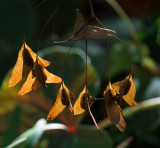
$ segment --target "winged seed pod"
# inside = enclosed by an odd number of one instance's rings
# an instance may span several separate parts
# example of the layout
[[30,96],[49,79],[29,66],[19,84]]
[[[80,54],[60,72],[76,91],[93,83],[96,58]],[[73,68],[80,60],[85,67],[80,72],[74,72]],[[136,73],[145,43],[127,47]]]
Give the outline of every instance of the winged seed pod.
[[134,82],[132,76],[132,74],[129,74],[126,78],[121,81],[113,83],[112,86],[113,88],[120,97],[120,98],[124,99],[127,104],[131,106],[136,106],[138,105],[136,101],[135,100],[136,90]]
[[75,97],[73,93],[65,86],[64,81],[63,83],[62,81],[61,86],[57,95],[57,97],[54,105],[50,111],[47,117],[47,120],[52,120],[58,116],[64,109],[68,107],[73,114],[73,110],[72,103],[71,103]]
[[[21,81],[23,76],[27,74],[28,71],[34,67],[34,64],[36,60],[36,55],[26,43],[25,41],[24,41],[21,48],[20,49],[18,56],[17,62],[16,63],[13,69],[8,83],[8,87],[11,88],[9,87],[14,87],[16,85]],[[42,62],[45,67],[49,66],[50,64],[50,62],[43,59],[39,57],[38,57],[41,62]]]
[[20,96],[21,96],[32,91],[36,91],[38,89],[43,85],[46,86],[46,83],[61,83],[62,81],[63,80],[59,77],[49,72],[45,69],[45,65],[41,62],[39,58],[38,59],[35,63],[35,64],[34,68],[31,69],[27,78],[27,80],[26,80],[18,94]]
[[74,115],[76,115],[84,113],[85,111],[89,111],[88,104],[89,102],[89,107],[91,107],[95,100],[95,98],[91,96],[90,96],[89,92],[86,87],[86,85],[80,94],[77,100],[74,105],[73,109],[74,111]]
[[113,88],[111,84],[111,83],[110,81],[107,87],[104,92],[104,98],[106,102],[106,107],[107,113],[109,118],[118,129],[122,132],[124,132],[126,128],[126,123],[124,119],[122,114],[122,110],[121,108],[116,101],[117,97],[116,91]]
[[95,100],[95,98],[91,96],[90,96],[89,92],[87,88],[87,85],[85,85],[84,89],[83,89],[74,105],[73,109],[74,111],[74,115],[78,115],[84,113],[86,111],[89,113],[94,123],[98,130],[100,135],[101,135],[101,133],[97,123],[90,109],[90,108],[93,104]]
[[69,40],[54,42],[55,43],[59,43],[66,42],[74,40],[74,41],[81,40],[100,39],[105,39],[114,35],[115,33],[115,31],[108,29],[102,28],[95,26],[89,25],[89,24],[85,22],[84,18],[78,9],[77,10],[77,15],[74,31],[72,34],[71,38]]

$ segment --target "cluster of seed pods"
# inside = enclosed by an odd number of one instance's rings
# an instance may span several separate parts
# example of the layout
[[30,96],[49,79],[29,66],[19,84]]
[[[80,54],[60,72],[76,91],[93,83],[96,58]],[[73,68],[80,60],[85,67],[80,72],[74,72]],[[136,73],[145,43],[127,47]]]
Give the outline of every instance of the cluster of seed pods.
[[[20,96],[24,95],[32,91],[36,91],[38,89],[43,85],[47,87],[46,83],[61,83],[54,106],[53,106],[48,115],[47,120],[52,120],[58,116],[65,108],[69,109],[73,115],[78,115],[83,113],[87,111],[92,118],[98,130],[99,128],[93,115],[90,108],[96,100],[96,98],[91,96],[88,90],[87,83],[87,40],[91,40],[102,39],[106,40],[108,44],[108,38],[113,36],[120,41],[122,41],[115,35],[115,31],[105,28],[102,23],[98,20],[94,13],[94,11],[91,0],[89,0],[91,11],[91,18],[87,23],[82,15],[78,9],[77,12],[77,16],[75,24],[74,30],[70,39],[65,41],[53,42],[56,43],[61,43],[71,41],[77,41],[82,40],[86,41],[86,79],[84,87],[73,106],[72,103],[75,98],[74,94],[68,89],[64,82],[64,79],[57,76],[47,71],[46,67],[50,65],[51,63],[39,57],[38,54],[39,48],[37,54],[32,51],[30,47],[26,44],[25,39],[19,52],[17,61],[14,67],[12,72],[8,83],[8,87],[13,87],[21,81],[24,76],[28,74],[27,78],[23,85],[18,94]],[[106,106],[106,110],[109,118],[118,129],[122,132],[124,132],[126,128],[126,123],[122,114],[121,105],[117,102],[122,102],[123,99],[128,105],[132,106],[136,106],[137,104],[135,100],[136,88],[132,76],[132,72],[130,58],[129,59],[130,67],[130,71],[128,76],[127,76],[121,81],[116,82],[112,84],[110,79],[109,60],[109,55],[108,56],[108,69],[109,81],[107,86],[103,94]],[[92,20],[95,19],[101,26],[101,27],[90,25],[90,20]],[[107,50],[109,54],[108,46],[107,45]],[[129,58],[128,51],[127,53]]]

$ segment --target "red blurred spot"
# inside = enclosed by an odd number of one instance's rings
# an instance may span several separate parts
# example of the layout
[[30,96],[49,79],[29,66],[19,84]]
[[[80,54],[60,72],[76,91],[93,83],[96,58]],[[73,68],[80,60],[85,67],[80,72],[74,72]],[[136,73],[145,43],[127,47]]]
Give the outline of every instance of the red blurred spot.
[[69,132],[70,134],[74,134],[76,131],[76,127],[74,125],[70,125],[72,126],[69,126]]

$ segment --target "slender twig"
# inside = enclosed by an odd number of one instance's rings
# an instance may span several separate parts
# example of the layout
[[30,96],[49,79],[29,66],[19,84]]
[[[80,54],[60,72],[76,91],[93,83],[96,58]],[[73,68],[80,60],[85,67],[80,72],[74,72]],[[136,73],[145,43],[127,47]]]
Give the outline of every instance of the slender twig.
[[[97,128],[100,135],[102,136],[100,130],[96,121],[91,111],[90,106],[90,99],[86,94],[87,100],[86,100],[88,111],[94,123]],[[87,82],[87,50],[88,52],[87,43],[87,39],[86,41],[86,51],[85,49],[86,53],[85,51],[86,58],[85,56],[86,60],[85,74],[85,85],[86,91],[88,89]]]
[[102,136],[101,132],[100,131],[99,127],[90,109],[90,107],[89,98],[87,96],[87,105],[88,111],[95,125],[98,130],[99,134]]
[[95,18],[95,13],[93,7],[92,0],[89,0],[89,3],[91,11],[91,18]]
[[91,13],[91,19],[95,19],[104,29],[105,27],[104,26],[96,16],[94,10],[92,0],[89,0],[89,2]]
[[110,67],[109,54],[109,50],[108,43],[108,39],[106,39],[107,52],[107,57],[108,69],[108,82],[112,81],[110,79]]
[[85,74],[85,82],[86,90],[88,88],[87,83],[87,39],[86,42],[86,54],[85,52],[86,56],[86,61]]
[[127,48],[123,42],[115,35],[113,35],[119,42],[120,40],[120,42],[123,46],[124,47],[127,54],[130,68],[130,74],[132,74],[132,68],[131,59],[128,51]]
[[57,4],[56,9],[54,10],[52,14],[47,21],[43,27],[40,35],[38,43],[37,54],[36,61],[37,61],[39,50],[39,48],[42,37],[43,34],[45,29],[48,24],[53,18],[56,14],[60,5],[62,0],[59,0]]
[[[66,61],[68,59],[69,55],[70,52],[72,48],[76,42],[77,41],[74,41],[68,51],[66,57]],[[64,77],[64,70],[66,63],[67,62],[64,62],[62,74],[62,83],[63,85]]]
[[117,13],[122,19],[126,25],[130,34],[131,38],[132,37],[137,43],[138,41],[136,30],[132,24],[132,23],[128,16],[122,8],[116,1],[117,0],[105,0],[107,3],[108,1],[108,3]]
[[[94,12],[93,4],[92,4],[92,0],[89,0],[90,8],[91,9],[91,18],[94,18],[102,27],[105,28],[105,26],[101,22],[96,16]],[[130,65],[130,74],[132,73],[131,58],[130,58],[129,52],[128,52],[127,48],[124,43],[116,35],[113,35],[116,39],[119,40],[122,45],[124,46],[126,52],[128,57],[129,65]],[[129,19],[129,18],[128,18]],[[108,41],[107,41],[108,42]],[[107,43],[108,44],[108,43]],[[108,45],[107,45],[108,46]]]
[[44,3],[48,0],[44,0],[42,1],[37,5],[36,6],[32,11],[29,16],[25,30],[24,37],[24,42],[25,40],[27,31],[30,19],[31,19],[31,17],[36,10]]

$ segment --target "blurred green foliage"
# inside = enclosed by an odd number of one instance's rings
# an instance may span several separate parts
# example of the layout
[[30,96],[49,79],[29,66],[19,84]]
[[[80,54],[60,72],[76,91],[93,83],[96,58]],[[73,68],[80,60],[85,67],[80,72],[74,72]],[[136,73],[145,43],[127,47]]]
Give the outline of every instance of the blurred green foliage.
[[[21,84],[11,89],[7,88],[7,84],[11,70],[15,63],[23,40],[25,28],[29,15],[33,9],[41,0],[13,0],[15,1],[6,0],[1,2],[0,9],[0,65],[1,69],[0,80],[1,84],[0,93],[0,147],[5,147],[10,144],[15,147],[33,147],[44,148],[53,147],[70,148],[75,147],[110,148],[114,147],[121,148],[121,147],[138,148],[144,147],[148,148],[152,147],[156,148],[160,148],[160,110],[157,106],[137,113],[128,115],[127,119],[127,127],[126,132],[122,134],[113,126],[104,126],[102,131],[102,138],[93,126],[92,118],[85,114],[74,117],[66,110],[53,121],[51,121],[47,124],[45,120],[40,118],[46,118],[49,111],[54,103],[58,89],[60,85],[54,84],[49,84],[47,89],[42,88],[36,92],[31,93],[22,97],[18,97],[17,93],[20,88]],[[133,77],[137,88],[136,101],[139,102],[153,98],[160,97],[160,31],[159,0],[148,0],[144,1],[132,0],[125,1],[121,0],[116,1],[129,16],[131,23],[136,31],[135,36],[131,36],[131,32],[125,22],[124,18],[104,0],[93,0],[96,15],[102,22],[108,28],[116,31],[116,35],[124,42],[128,49],[131,56],[133,71]],[[77,98],[84,85],[85,71],[85,43],[82,41],[77,42],[72,49],[68,58],[65,57],[72,43],[66,43],[59,45],[53,45],[53,22],[54,24],[54,40],[60,40],[67,39],[71,35],[76,17],[76,9],[80,9],[87,19],[90,15],[90,11],[88,1],[84,0],[69,0],[63,2],[58,11],[56,16],[47,26],[44,32],[40,46],[41,51],[39,55],[52,62],[51,66],[47,68],[55,74],[61,76],[65,62],[64,74],[64,79],[67,86],[74,92]],[[107,84],[107,54],[105,41],[100,40],[88,41],[88,82],[90,93],[97,98],[102,98],[104,90]],[[26,40],[27,44],[36,52],[39,36],[44,25],[50,15],[55,8],[57,1],[49,1],[49,0],[37,9],[29,21],[29,26],[27,31]],[[111,74],[112,82],[123,79],[129,73],[129,66],[126,52],[120,42],[114,38],[110,38],[109,41]],[[100,100],[95,103],[91,109],[98,123],[106,120],[107,116],[105,108],[104,100]],[[55,128],[56,123],[61,123],[62,129]],[[76,127],[76,131],[72,132],[67,130],[71,127]],[[125,142],[126,146],[122,146]],[[124,108],[127,106],[124,103]]]

